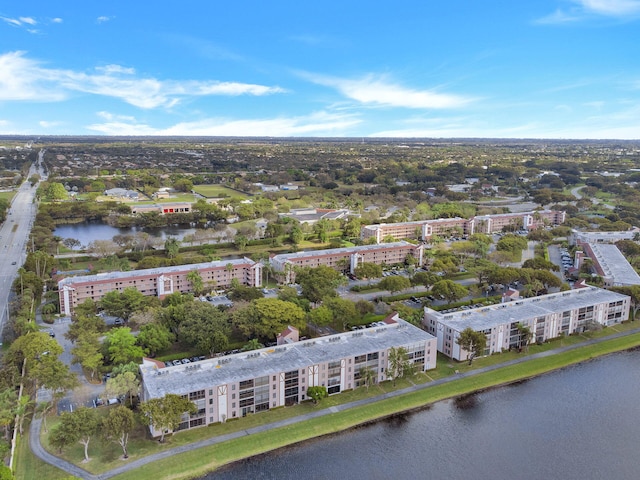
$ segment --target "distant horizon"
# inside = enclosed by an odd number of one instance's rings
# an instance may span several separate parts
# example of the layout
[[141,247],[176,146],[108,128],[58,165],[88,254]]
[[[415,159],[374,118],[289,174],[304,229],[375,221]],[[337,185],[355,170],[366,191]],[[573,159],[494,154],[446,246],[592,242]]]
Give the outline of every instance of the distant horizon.
[[250,0],[220,4],[199,0],[150,6],[140,2],[89,2],[75,8],[41,0],[23,0],[0,8],[0,135],[105,136],[317,138],[376,138],[618,140],[640,140],[640,74],[636,46],[640,33],[640,0],[543,0],[506,3],[498,0],[443,2],[404,0],[397,4],[328,0],[317,4],[282,0],[275,4]]
[[225,136],[213,135],[117,135],[95,134],[4,134],[0,134],[0,140],[18,140],[36,141],[41,138],[51,139],[56,138],[115,139],[156,139],[160,140],[175,139],[187,139],[200,140],[204,139],[219,140],[273,140],[308,141],[347,141],[351,143],[411,142],[441,142],[445,143],[465,141],[472,142],[485,142],[489,141],[502,142],[553,142],[564,143],[568,142],[579,143],[609,142],[640,143],[640,139],[596,138],[546,138],[524,137],[400,137],[367,137],[355,136],[351,137],[343,136],[305,136],[237,136],[229,135]]

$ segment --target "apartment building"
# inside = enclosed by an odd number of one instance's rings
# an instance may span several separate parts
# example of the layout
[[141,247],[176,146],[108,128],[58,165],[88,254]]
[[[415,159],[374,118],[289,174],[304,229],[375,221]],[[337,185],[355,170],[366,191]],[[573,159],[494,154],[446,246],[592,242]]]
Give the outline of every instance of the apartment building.
[[468,353],[455,342],[462,331],[468,327],[487,336],[487,343],[484,355],[489,355],[520,346],[521,340],[517,325],[522,324],[529,327],[534,336],[533,341],[541,342],[563,335],[568,335],[585,331],[594,323],[604,326],[610,326],[628,319],[630,306],[630,297],[595,287],[588,287],[484,307],[447,313],[441,313],[425,307],[423,323],[429,333],[437,337],[437,350],[455,360],[461,361],[468,359]]
[[605,287],[640,285],[640,276],[630,264],[616,245],[604,243],[584,243],[579,241],[578,244],[583,250],[581,255],[579,251],[576,255],[576,268],[580,268],[584,261],[585,256],[591,259],[594,268],[597,274],[603,278]]
[[232,280],[237,279],[242,285],[261,287],[262,271],[262,264],[246,258],[193,264],[139,270],[124,272],[109,272],[83,276],[67,277],[58,282],[60,310],[64,315],[71,315],[77,305],[88,299],[97,302],[111,291],[122,291],[128,287],[135,287],[138,291],[147,296],[156,296],[160,298],[175,292],[187,293],[193,291],[193,286],[186,276],[193,271],[198,271],[204,284],[212,288],[219,287],[225,288],[230,286]]
[[574,245],[580,242],[583,243],[597,244],[604,243],[615,243],[621,240],[633,240],[640,235],[640,228],[635,227],[626,231],[613,231],[609,232],[597,231],[592,232],[573,230],[569,238],[569,243]]
[[[325,386],[331,395],[363,385],[361,373],[365,367],[373,370],[375,383],[388,380],[389,350],[393,347],[404,347],[408,353],[408,359],[417,371],[425,371],[436,367],[436,338],[399,318],[398,314],[392,314],[374,327],[231,355],[209,359],[185,365],[167,367],[161,362],[145,359],[140,368],[142,378],[141,401],[162,397],[170,393],[187,397],[197,405],[198,412],[191,416],[185,415],[179,429],[187,429],[224,421],[286,405],[291,405],[307,400],[307,388],[313,386]],[[151,429],[152,436],[158,436],[161,432]]]
[[396,239],[411,238],[417,238],[427,241],[434,235],[441,236],[460,236],[481,233],[489,234],[501,232],[506,228],[527,230],[539,228],[548,225],[559,225],[565,221],[566,215],[565,211],[543,210],[539,211],[476,216],[469,219],[464,219],[459,217],[397,223],[368,225],[362,226],[361,231],[361,239],[366,240],[370,238],[375,238],[377,243],[381,242],[387,237],[392,237]]
[[392,265],[402,263],[411,255],[416,259],[418,265],[423,265],[424,247],[420,245],[416,245],[402,241],[402,242],[339,248],[323,250],[317,250],[275,255],[270,258],[270,262],[275,271],[286,273],[285,283],[291,283],[294,279],[294,272],[292,267],[306,267],[315,268],[321,265],[328,266],[343,271],[353,273],[356,267],[364,262],[369,263]]

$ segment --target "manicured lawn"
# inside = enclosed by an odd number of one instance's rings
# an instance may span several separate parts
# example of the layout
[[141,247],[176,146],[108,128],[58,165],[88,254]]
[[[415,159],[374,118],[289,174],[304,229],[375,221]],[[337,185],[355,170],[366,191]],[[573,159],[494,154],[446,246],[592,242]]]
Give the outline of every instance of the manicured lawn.
[[15,480],[32,480],[36,479],[45,480],[61,480],[70,477],[67,473],[39,459],[31,452],[28,442],[29,442],[28,425],[25,425],[25,434],[21,437],[18,440],[14,462]]
[[208,198],[217,198],[221,197],[232,198],[243,200],[248,198],[248,195],[226,187],[219,185],[194,185],[193,190],[197,193]]

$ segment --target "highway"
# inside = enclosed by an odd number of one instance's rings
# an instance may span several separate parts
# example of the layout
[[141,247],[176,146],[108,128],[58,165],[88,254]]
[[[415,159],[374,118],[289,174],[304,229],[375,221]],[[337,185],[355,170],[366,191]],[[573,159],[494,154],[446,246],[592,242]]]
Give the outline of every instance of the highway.
[[18,189],[9,209],[6,221],[0,225],[0,305],[2,309],[0,313],[0,345],[2,340],[1,336],[8,317],[11,285],[19,270],[26,260],[26,247],[31,229],[33,225],[37,211],[37,206],[35,202],[35,194],[38,185],[31,186],[28,178],[32,175],[38,173],[44,181],[43,160],[44,150],[40,150],[37,163],[31,166],[27,179]]

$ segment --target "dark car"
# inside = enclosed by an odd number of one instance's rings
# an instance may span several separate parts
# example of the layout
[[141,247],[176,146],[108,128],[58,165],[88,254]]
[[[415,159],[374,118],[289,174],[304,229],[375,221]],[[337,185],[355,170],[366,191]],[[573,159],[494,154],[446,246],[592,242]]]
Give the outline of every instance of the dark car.
[[49,335],[49,336],[53,338],[55,337],[55,333],[51,330],[50,329],[48,333]]

